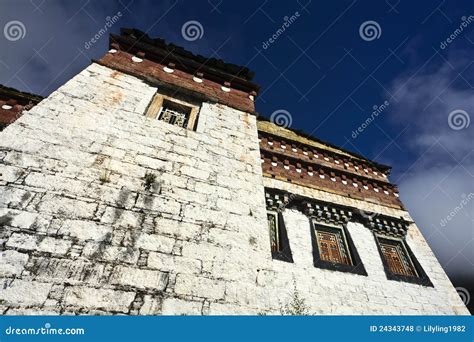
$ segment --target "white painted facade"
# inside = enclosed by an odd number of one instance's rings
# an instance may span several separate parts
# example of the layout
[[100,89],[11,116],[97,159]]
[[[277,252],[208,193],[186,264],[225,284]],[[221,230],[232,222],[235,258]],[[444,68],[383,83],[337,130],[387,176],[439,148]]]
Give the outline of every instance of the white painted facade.
[[[0,273],[2,288],[0,292],[0,311],[4,314],[192,314],[280,314],[280,308],[291,300],[294,281],[310,312],[316,314],[468,314],[467,310],[414,223],[409,229],[407,241],[435,287],[430,287],[387,280],[372,232],[359,223],[348,223],[348,229],[368,274],[364,276],[314,268],[312,260],[309,220],[294,208],[283,212],[295,263],[287,263],[271,259],[265,204],[264,186],[391,216],[409,218],[408,213],[262,177],[255,116],[219,104],[202,103],[196,132],[146,118],[145,111],[157,89],[136,78],[93,63],[0,134]],[[151,172],[156,178],[149,190],[144,187],[144,176]]]

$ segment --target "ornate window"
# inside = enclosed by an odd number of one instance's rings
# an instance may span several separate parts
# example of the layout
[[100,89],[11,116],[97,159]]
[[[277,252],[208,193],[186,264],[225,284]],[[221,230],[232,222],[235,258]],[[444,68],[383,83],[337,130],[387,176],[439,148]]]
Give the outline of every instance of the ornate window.
[[199,106],[191,104],[187,102],[161,94],[156,94],[150,104],[146,113],[147,117],[166,122],[166,123],[189,129],[195,129],[197,121],[197,117],[199,109]]
[[293,262],[291,250],[286,230],[281,212],[271,211],[267,211],[267,216],[271,251],[273,259],[276,259],[289,262]]
[[320,268],[353,273],[363,275],[367,275],[364,267],[345,225],[333,224],[325,222],[321,222],[314,218],[310,219],[311,227],[311,235],[313,247],[313,254],[314,266]]
[[387,266],[391,273],[408,276],[417,276],[416,272],[407,252],[404,247],[402,241],[392,240],[380,238],[379,239],[380,248],[385,259],[387,263]]
[[340,264],[353,265],[349,254],[344,232],[341,228],[336,228],[325,226],[319,225],[315,225],[316,237],[321,260]]
[[405,281],[420,284],[427,286],[433,286],[428,277],[421,266],[417,261],[413,254],[404,240],[400,238],[394,238],[375,234],[375,236],[380,255],[381,255],[385,271],[388,279],[395,280]]

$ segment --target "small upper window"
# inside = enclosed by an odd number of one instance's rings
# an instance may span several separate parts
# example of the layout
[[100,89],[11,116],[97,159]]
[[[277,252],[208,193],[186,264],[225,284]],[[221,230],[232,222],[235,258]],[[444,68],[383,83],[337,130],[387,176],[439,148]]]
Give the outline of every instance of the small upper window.
[[160,94],[156,94],[150,104],[146,113],[147,117],[159,120],[180,127],[194,130],[196,126],[199,106],[191,104],[187,102],[173,98]]
[[158,119],[166,122],[171,124],[186,128],[189,120],[192,108],[178,103],[167,100],[164,100],[157,117]]

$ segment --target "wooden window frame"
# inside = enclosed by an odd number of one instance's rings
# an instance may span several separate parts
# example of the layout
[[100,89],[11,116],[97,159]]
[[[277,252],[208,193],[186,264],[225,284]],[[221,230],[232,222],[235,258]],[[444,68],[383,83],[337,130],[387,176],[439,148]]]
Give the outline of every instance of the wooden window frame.
[[[411,271],[411,273],[415,273],[413,275],[401,273],[397,273],[392,270],[389,265],[390,272],[395,274],[408,276],[419,277],[418,273],[410,257],[403,240],[393,238],[377,236],[377,240],[381,248],[381,250],[388,265],[388,262],[385,254],[382,249],[382,245],[390,245],[395,247],[401,263],[401,268],[403,268],[405,272]],[[408,268],[404,264],[402,259],[406,259],[408,263]],[[386,241],[380,241],[384,239]]]
[[190,130],[196,130],[198,118],[198,115],[200,110],[200,106],[162,94],[156,93],[154,96],[147,109],[145,115],[147,118],[154,119],[158,120],[163,108],[163,103],[166,101],[182,106],[189,107],[190,111],[186,127],[183,127],[176,125],[173,126],[184,128]]
[[267,219],[269,222],[268,216],[272,216],[274,217],[275,227],[275,232],[277,249],[275,252],[272,248],[272,240],[271,236],[272,236],[271,228],[269,223],[268,221],[269,227],[268,225],[269,230],[270,244],[270,246],[272,253],[277,252],[279,252],[282,248],[280,238],[279,230],[278,217],[278,213],[275,211],[269,211],[271,210],[267,211]]
[[[321,248],[320,234],[318,234],[318,231],[324,231],[324,229],[328,230],[335,230],[340,232],[343,242],[343,247],[346,251],[340,251],[340,253],[342,252],[346,252],[349,263],[340,263],[342,264],[349,265],[353,265],[351,254],[348,247],[347,241],[344,230],[342,227],[325,224],[326,225],[316,224],[315,223],[315,228],[316,240],[319,253]],[[317,229],[316,226],[323,228],[323,229]],[[331,234],[333,233],[329,232],[327,233]],[[326,261],[331,262],[331,261],[326,260]]]
[[[367,276],[367,273],[363,264],[355,247],[351,237],[347,229],[346,225],[334,225],[319,221],[315,218],[310,218],[310,225],[313,255],[313,263],[315,267],[323,269],[357,274],[360,275]],[[321,259],[317,234],[317,226],[330,228],[331,229],[338,229],[341,231],[341,235],[344,241],[344,245],[346,249],[346,252],[352,264],[350,265],[343,263],[337,263]]]
[[[275,217],[277,238],[278,250],[275,251],[271,250],[271,238],[270,241],[270,247],[272,258],[278,260],[293,263],[293,259],[290,245],[287,233],[286,226],[285,227],[283,216],[281,211],[267,210],[267,222],[268,220],[268,215],[272,215]],[[268,225],[268,233],[270,238],[270,228]]]
[[[383,264],[384,270],[388,280],[402,281],[421,285],[430,287],[434,287],[432,283],[422,267],[414,255],[404,238],[398,238],[376,233],[374,233],[374,238]],[[397,242],[401,245],[402,249],[405,254],[405,258],[407,258],[414,271],[417,274],[413,276],[394,273],[390,269],[387,261],[381,247],[380,239],[385,240],[391,240]]]

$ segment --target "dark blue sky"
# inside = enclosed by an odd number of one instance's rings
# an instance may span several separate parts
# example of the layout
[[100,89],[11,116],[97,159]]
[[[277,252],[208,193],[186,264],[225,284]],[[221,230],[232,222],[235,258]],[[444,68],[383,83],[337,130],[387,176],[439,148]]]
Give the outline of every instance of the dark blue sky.
[[[257,102],[257,110],[268,118],[274,111],[282,109],[290,112],[293,128],[301,129],[319,138],[393,166],[392,181],[399,184],[404,201],[443,265],[451,275],[473,277],[474,269],[473,234],[474,190],[474,123],[469,124],[474,115],[474,16],[474,1],[410,1],[406,0],[374,1],[235,1],[220,0],[200,1],[83,1],[3,0],[0,6],[0,27],[14,20],[22,22],[26,30],[24,38],[12,41],[0,36],[0,83],[23,90],[47,95],[107,51],[108,37],[104,36],[88,50],[83,45],[105,25],[107,16],[122,15],[110,30],[117,33],[120,27],[134,27],[182,46],[196,53],[247,66],[256,72],[255,81],[263,87]],[[182,36],[181,27],[192,19],[202,24],[203,34],[200,39],[189,41]],[[358,28],[367,21],[375,21],[379,27],[377,40],[363,39]],[[388,104],[369,125],[355,136],[353,132],[371,116],[374,106],[380,107],[386,100]],[[265,49],[264,45],[293,14],[294,20],[276,40]],[[456,215],[445,225],[442,221],[454,211]],[[452,41],[441,46],[452,35]]]

